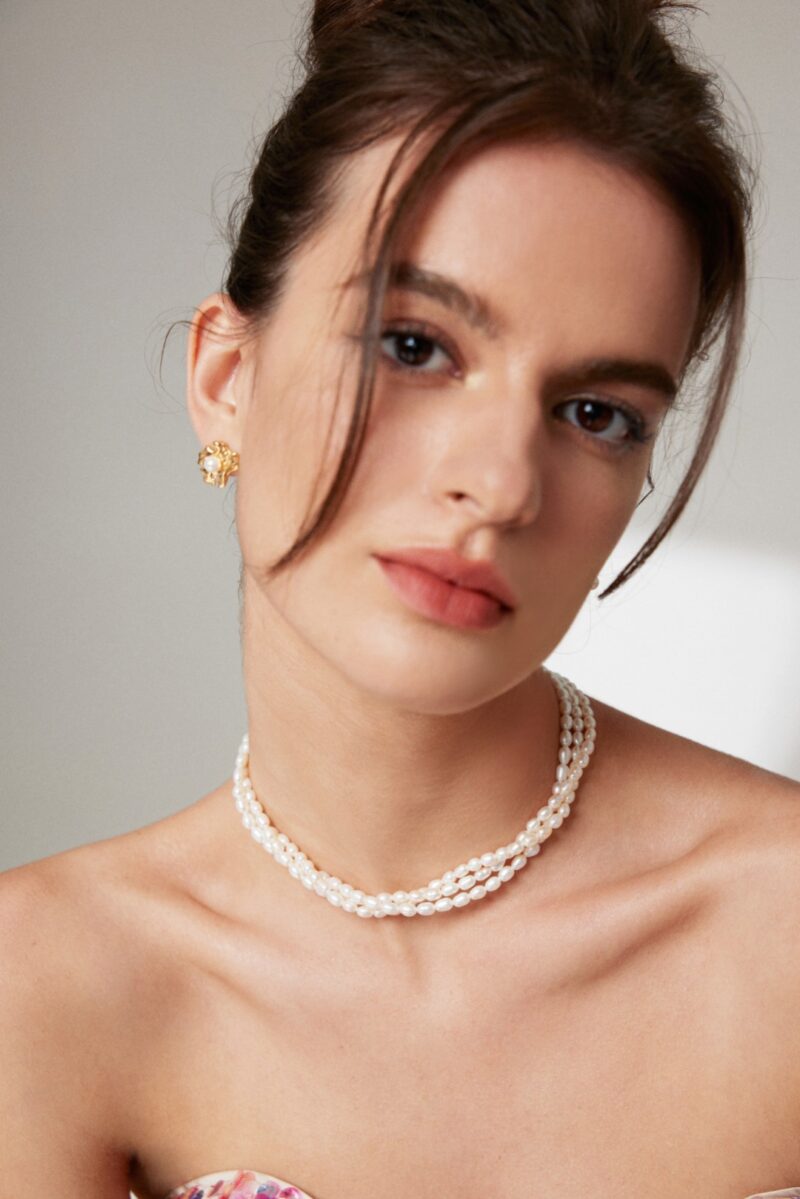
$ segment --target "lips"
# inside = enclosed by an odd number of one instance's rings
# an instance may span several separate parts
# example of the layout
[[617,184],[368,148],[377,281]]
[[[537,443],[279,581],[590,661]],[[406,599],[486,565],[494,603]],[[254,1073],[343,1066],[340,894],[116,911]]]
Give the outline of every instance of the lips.
[[452,550],[429,547],[414,547],[387,551],[374,555],[381,559],[418,567],[457,585],[485,593],[511,611],[517,606],[518,601],[506,580],[495,566],[488,560],[473,560],[465,558]]

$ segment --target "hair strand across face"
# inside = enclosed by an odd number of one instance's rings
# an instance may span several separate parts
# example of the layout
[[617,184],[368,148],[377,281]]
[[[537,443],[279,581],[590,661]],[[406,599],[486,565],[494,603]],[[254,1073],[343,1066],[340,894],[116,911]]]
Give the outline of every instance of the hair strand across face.
[[[271,567],[274,574],[296,559],[332,521],[346,492],[362,446],[372,397],[379,329],[396,246],[444,169],[488,146],[519,139],[572,141],[656,185],[680,214],[698,245],[701,271],[700,308],[687,364],[714,351],[702,427],[689,466],[659,525],[601,596],[614,592],[649,558],[683,512],[713,448],[728,399],[742,342],[746,286],[746,240],[751,214],[751,171],[723,114],[716,76],[697,65],[697,52],[685,50],[681,20],[694,6],[651,0],[374,0],[317,0],[308,24],[302,56],[305,78],[264,140],[245,201],[232,220],[234,239],[225,289],[238,310],[253,322],[265,321],[278,304],[291,257],[334,210],[336,173],[351,155],[387,136],[406,133],[380,187],[363,247],[363,269],[368,272],[358,384],[343,450],[327,495],[288,551]],[[415,150],[417,158],[386,214],[383,203],[397,172]]]

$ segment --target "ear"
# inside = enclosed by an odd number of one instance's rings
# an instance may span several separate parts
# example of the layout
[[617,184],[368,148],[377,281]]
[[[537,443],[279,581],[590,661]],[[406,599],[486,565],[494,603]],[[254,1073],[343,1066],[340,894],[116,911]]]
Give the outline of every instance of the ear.
[[202,447],[216,440],[226,441],[234,450],[240,450],[240,434],[243,424],[243,380],[236,379],[246,332],[246,323],[227,295],[215,292],[197,307],[192,323],[187,352],[187,406],[192,424]]

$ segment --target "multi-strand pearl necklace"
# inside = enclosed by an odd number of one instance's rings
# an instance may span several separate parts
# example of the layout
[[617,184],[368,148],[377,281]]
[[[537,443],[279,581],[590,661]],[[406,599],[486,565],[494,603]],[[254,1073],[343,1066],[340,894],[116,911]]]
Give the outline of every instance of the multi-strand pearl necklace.
[[255,794],[248,775],[249,737],[244,735],[237,755],[233,778],[233,797],[245,828],[267,852],[306,888],[327,899],[334,906],[363,917],[430,915],[462,908],[485,897],[510,881],[568,816],[582,776],[595,745],[595,718],[588,698],[566,678],[549,671],[557,691],[560,709],[560,740],[558,764],[550,798],[511,843],[463,863],[419,889],[371,895],[321,870],[283,833],[277,831]]

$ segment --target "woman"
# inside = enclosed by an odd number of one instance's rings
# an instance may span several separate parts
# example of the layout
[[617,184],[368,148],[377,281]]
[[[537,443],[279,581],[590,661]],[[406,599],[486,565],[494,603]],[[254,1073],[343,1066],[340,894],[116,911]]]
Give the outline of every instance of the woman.
[[229,781],[183,811],[139,831],[42,860],[4,875],[0,1154],[4,1179],[43,1178],[62,1198],[268,1196],[364,1199],[427,1195],[731,1197],[800,1194],[800,962],[791,949],[800,913],[798,785],[659,729],[587,697],[543,666],[603,569],[644,488],[656,435],[675,395],[701,361],[715,362],[699,449],[669,512],[640,554],[602,593],[623,585],[678,517],[710,452],[733,376],[745,295],[746,172],[727,136],[710,79],[682,55],[665,30],[669,6],[634,0],[318,0],[309,33],[306,80],[263,145],[224,290],[198,306],[189,339],[188,400],[203,480],[222,487],[234,475],[243,568],[243,654],[249,730]]

